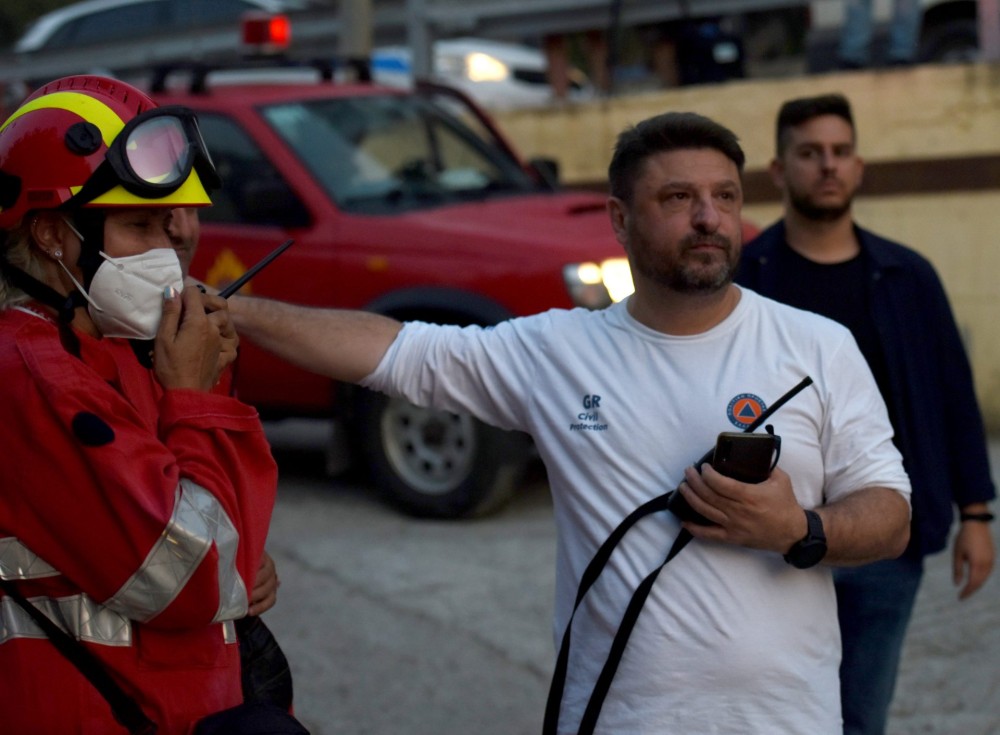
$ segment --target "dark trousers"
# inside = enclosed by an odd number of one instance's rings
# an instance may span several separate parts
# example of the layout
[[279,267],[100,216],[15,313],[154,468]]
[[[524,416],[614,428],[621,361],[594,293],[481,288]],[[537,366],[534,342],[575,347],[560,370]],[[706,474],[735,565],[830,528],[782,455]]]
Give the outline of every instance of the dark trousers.
[[843,652],[840,670],[842,703],[845,735],[882,735],[885,730],[896,680],[901,651],[923,573],[923,560],[900,558],[852,568],[836,568],[833,573],[837,597]]

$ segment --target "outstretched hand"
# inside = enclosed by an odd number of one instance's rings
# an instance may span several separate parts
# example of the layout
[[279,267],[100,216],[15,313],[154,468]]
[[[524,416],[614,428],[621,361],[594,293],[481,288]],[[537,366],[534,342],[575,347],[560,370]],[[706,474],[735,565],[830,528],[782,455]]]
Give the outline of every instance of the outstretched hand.
[[221,340],[217,373],[214,385],[218,382],[219,377],[225,369],[237,359],[239,339],[228,308],[227,300],[217,295],[202,293],[202,300],[204,308],[209,317],[209,321],[218,329]]

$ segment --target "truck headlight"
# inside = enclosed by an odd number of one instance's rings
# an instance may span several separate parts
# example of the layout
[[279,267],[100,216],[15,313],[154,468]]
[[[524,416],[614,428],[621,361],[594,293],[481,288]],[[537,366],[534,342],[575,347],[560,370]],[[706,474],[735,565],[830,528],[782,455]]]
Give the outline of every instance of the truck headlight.
[[600,263],[590,262],[569,264],[564,267],[563,274],[567,289],[575,305],[592,309],[599,309],[621,300],[635,291],[627,258],[611,258]]

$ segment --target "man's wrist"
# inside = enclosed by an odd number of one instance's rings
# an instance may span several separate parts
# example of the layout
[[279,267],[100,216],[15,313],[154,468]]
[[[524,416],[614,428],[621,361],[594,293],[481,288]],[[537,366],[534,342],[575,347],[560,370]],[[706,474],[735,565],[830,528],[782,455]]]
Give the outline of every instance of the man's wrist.
[[994,514],[990,512],[960,512],[960,522],[978,522],[987,523],[992,522],[995,518]]
[[803,537],[794,544],[784,555],[784,561],[799,569],[807,569],[816,565],[823,559],[827,552],[827,541],[821,517],[815,510],[804,510],[807,530]]
[[988,523],[994,521],[994,516],[986,502],[974,502],[959,507],[959,515],[961,523],[967,522]]

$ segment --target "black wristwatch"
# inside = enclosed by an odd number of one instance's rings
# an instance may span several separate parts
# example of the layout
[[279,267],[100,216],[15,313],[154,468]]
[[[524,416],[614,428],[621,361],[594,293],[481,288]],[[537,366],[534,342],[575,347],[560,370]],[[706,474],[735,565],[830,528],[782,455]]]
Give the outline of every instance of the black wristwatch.
[[805,537],[794,544],[784,556],[786,562],[799,569],[806,569],[814,566],[822,560],[827,552],[827,542],[821,518],[814,510],[804,510],[807,521],[807,532]]

